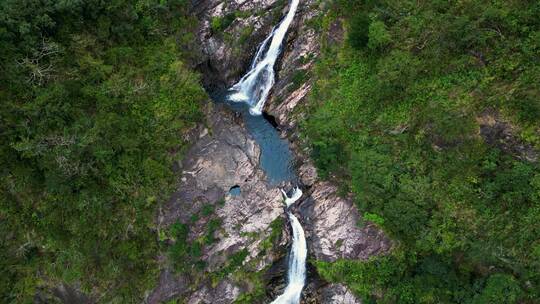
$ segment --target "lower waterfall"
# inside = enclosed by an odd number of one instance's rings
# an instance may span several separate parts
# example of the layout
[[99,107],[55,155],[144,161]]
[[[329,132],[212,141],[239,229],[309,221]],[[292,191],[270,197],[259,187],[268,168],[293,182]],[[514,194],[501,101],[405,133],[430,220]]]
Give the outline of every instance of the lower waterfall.
[[[299,304],[302,290],[305,284],[306,270],[307,246],[303,228],[297,218],[296,218],[289,209],[288,214],[292,228],[293,238],[289,259],[287,283],[284,293],[274,300],[271,304]],[[288,197],[286,193],[282,190],[284,196],[287,209],[302,196],[302,192],[299,188],[295,188],[291,197]]]

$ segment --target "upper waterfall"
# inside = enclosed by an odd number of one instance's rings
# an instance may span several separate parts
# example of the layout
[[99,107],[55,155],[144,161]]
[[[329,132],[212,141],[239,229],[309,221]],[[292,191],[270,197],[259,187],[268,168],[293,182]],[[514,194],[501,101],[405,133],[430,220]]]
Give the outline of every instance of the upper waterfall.
[[249,71],[234,85],[230,88],[231,94],[228,99],[235,101],[247,102],[250,106],[250,113],[253,115],[261,115],[265,103],[270,91],[274,84],[275,80],[275,75],[274,66],[280,53],[282,44],[288,29],[294,18],[300,0],[291,0],[290,8],[286,16],[280,24],[274,28],[268,37],[261,43],[253,60]]

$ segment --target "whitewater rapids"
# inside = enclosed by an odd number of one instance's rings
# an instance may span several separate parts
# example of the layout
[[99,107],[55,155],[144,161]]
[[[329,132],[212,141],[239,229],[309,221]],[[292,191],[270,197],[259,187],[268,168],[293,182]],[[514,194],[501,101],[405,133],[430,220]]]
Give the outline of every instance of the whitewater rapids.
[[275,77],[274,66],[280,54],[282,44],[288,29],[294,18],[300,0],[292,0],[290,3],[290,8],[286,16],[278,26],[274,28],[268,37],[261,43],[251,64],[250,69],[238,82],[230,88],[231,94],[228,96],[231,101],[248,103],[250,107],[250,114],[255,115],[261,115],[270,91],[275,82]]
[[[307,245],[303,228],[297,218],[293,215],[291,211],[288,211],[288,214],[292,228],[293,236],[293,240],[289,259],[287,283],[284,293],[274,300],[271,304],[298,304],[300,301],[302,290],[305,284],[306,272]],[[302,197],[302,192],[299,188],[295,188],[291,197],[288,197],[286,193],[282,190],[287,208],[288,208]]]

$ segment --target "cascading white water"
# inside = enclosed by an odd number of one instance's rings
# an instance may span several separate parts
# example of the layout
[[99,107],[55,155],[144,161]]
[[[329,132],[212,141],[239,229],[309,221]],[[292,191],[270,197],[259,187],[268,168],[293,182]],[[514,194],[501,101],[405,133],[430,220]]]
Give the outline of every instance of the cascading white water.
[[[299,4],[299,0],[290,0],[290,7],[288,13],[279,25],[273,29],[269,36],[263,41],[259,47],[251,64],[250,69],[239,81],[229,89],[230,93],[227,99],[237,102],[245,102],[249,104],[249,111],[251,115],[261,115],[265,103],[270,91],[274,84],[275,80],[274,66],[280,54],[282,44],[289,26],[292,22]],[[288,210],[288,214],[292,228],[293,236],[292,246],[289,258],[288,281],[284,293],[274,300],[271,304],[299,304],[301,295],[305,283],[306,273],[307,246],[303,228],[297,218]],[[297,186],[290,197],[282,190],[287,208],[288,208],[302,196],[302,192]]]
[[[274,300],[271,304],[298,304],[300,301],[301,293],[305,283],[306,271],[306,266],[307,248],[306,241],[303,229],[297,218],[289,210],[288,215],[291,223],[293,235],[293,241],[289,259],[288,282],[284,293]],[[286,193],[282,190],[287,207],[290,207],[294,203],[302,196],[302,192],[299,188],[295,188],[291,197],[288,197]]]
[[249,71],[241,79],[241,80],[230,88],[231,94],[228,98],[233,101],[246,102],[250,105],[250,113],[253,115],[261,115],[265,102],[275,81],[274,66],[280,53],[281,47],[287,31],[295,15],[300,0],[291,0],[290,8],[286,16],[280,24],[272,30],[271,34],[262,42],[253,60]]

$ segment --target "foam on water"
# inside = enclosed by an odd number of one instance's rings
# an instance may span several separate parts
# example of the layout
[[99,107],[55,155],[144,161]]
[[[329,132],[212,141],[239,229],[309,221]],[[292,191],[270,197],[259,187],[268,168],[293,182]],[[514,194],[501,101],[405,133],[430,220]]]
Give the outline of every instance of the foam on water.
[[249,71],[234,85],[230,89],[231,93],[229,97],[231,101],[242,102],[247,102],[250,106],[250,113],[253,115],[261,115],[266,100],[275,81],[275,77],[274,66],[281,52],[281,47],[288,29],[294,18],[300,0],[292,0],[290,3],[290,8],[286,16],[278,26],[274,28],[268,37],[261,43],[253,60]]

